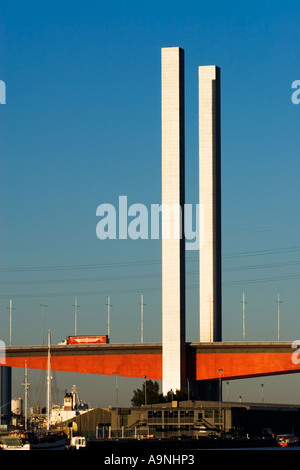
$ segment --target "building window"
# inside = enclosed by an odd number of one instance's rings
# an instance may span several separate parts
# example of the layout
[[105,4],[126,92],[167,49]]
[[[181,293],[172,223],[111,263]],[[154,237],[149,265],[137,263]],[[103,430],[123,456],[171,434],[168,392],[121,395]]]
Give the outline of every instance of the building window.
[[205,410],[205,418],[213,418],[213,410]]

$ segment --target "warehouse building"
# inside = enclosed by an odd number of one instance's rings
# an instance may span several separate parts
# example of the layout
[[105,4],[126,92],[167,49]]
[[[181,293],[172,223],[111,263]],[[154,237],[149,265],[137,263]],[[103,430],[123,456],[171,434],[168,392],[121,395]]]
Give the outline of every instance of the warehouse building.
[[300,436],[300,406],[290,405],[258,404],[193,401],[183,401],[127,408],[95,408],[61,424],[61,426],[76,429],[77,433],[82,434],[89,438],[141,438],[150,436],[157,438],[185,437],[198,438],[202,436],[217,436],[224,433],[236,436],[251,436],[255,437],[292,432]]

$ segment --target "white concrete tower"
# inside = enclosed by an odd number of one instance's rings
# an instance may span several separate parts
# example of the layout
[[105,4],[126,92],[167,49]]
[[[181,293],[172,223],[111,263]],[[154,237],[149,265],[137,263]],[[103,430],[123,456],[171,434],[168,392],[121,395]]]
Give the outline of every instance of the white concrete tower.
[[183,212],[184,206],[184,172],[185,159],[184,152],[184,51],[177,47],[162,48],[161,76],[162,136],[162,334],[163,356],[163,393],[165,394],[172,389],[174,392],[181,389],[185,384],[185,245],[183,225],[184,216]]
[[203,216],[202,242],[200,246],[200,290],[199,294],[200,304],[200,342],[208,342],[221,341],[221,211],[221,190],[220,167],[220,69],[215,66],[199,66],[199,73],[199,201]]

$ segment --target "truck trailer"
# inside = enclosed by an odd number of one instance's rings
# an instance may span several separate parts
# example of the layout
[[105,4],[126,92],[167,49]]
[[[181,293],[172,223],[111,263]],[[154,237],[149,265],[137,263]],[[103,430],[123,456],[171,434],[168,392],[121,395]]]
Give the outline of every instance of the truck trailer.
[[81,335],[79,336],[68,336],[67,340],[67,344],[72,344],[72,345],[76,344],[80,345],[81,344],[105,344],[109,343],[109,340],[107,335]]

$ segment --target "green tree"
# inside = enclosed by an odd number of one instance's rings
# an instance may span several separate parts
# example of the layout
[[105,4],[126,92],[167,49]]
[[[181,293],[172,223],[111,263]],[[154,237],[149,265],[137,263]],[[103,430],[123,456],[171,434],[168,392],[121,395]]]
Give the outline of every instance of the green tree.
[[[159,385],[157,381],[153,382],[152,380],[147,380],[142,384],[142,389],[138,389],[134,390],[133,395],[131,402],[133,406],[139,406],[144,405],[146,400],[146,404],[152,404],[159,403],[163,401],[163,397],[159,390]],[[146,387],[146,394],[145,391],[145,385]]]

